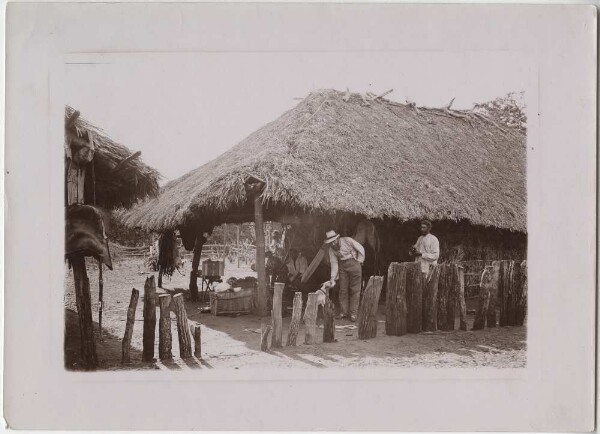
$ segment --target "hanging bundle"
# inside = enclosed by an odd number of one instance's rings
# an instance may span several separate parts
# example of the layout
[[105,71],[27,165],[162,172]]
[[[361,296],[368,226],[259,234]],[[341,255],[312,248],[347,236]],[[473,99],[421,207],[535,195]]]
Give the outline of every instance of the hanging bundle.
[[176,236],[172,230],[161,234],[159,240],[159,255],[158,260],[159,272],[163,275],[171,276],[175,270],[179,268],[179,253]]

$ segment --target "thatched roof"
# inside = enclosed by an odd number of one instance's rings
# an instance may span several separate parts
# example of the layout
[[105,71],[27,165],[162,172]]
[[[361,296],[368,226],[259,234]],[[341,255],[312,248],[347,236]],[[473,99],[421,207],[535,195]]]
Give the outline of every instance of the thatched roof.
[[225,214],[232,209],[240,209],[247,201],[243,182],[251,176],[267,181],[263,199],[267,207],[285,206],[293,209],[324,213],[345,212],[360,214],[370,218],[396,218],[402,220],[426,218],[437,220],[467,220],[474,224],[526,232],[526,134],[516,129],[504,126],[473,112],[425,108],[331,90],[323,90],[312,93],[292,109],[250,135],[236,146],[212,161],[167,184],[158,197],[135,206],[124,216],[126,225],[154,230],[175,228],[212,213]]
[[[68,122],[76,111],[67,105],[65,111],[65,149],[68,150],[73,134],[85,142],[89,142],[90,133],[93,137],[94,153],[93,163],[96,186],[95,190],[96,202],[100,207],[111,208],[129,206],[139,200],[156,196],[159,191],[158,182],[161,176],[157,170],[147,165],[127,147],[114,141],[103,131],[82,117],[76,117],[75,121],[70,124]],[[93,203],[87,198],[93,196],[92,185],[92,169],[86,170],[86,202]]]

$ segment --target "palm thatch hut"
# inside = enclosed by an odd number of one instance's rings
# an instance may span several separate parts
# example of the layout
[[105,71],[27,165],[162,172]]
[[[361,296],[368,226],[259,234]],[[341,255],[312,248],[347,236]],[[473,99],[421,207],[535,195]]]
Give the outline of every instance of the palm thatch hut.
[[66,222],[65,233],[66,237],[65,256],[73,270],[82,345],[82,355],[84,366],[88,369],[95,369],[97,362],[91,307],[90,284],[87,274],[85,256],[91,256],[98,259],[100,304],[99,317],[100,331],[102,322],[102,292],[103,284],[102,269],[104,264],[111,270],[112,266],[105,230],[107,217],[102,210],[128,206],[137,201],[156,195],[159,190],[158,182],[160,174],[156,170],[143,163],[139,157],[141,152],[133,152],[123,145],[115,142],[101,130],[88,121],[80,117],[80,113],[67,105],[65,112],[65,132],[64,141],[65,163],[65,186]]
[[[434,221],[434,233],[440,238],[443,256],[480,256],[486,252],[495,257],[524,256],[526,248],[526,133],[520,129],[498,124],[490,118],[473,111],[417,107],[413,104],[401,104],[370,94],[364,95],[332,90],[322,90],[311,93],[295,107],[250,135],[236,146],[212,161],[168,183],[158,197],[135,206],[124,217],[126,225],[157,231],[179,229],[188,246],[194,245],[194,233],[220,223],[251,221],[256,216],[257,230],[262,219],[287,222],[319,223],[323,232],[329,226],[352,232],[352,226],[365,219],[375,224],[381,241],[380,266],[392,260],[402,260],[417,237],[415,220],[426,218]],[[322,233],[314,233],[315,242],[320,242]]]

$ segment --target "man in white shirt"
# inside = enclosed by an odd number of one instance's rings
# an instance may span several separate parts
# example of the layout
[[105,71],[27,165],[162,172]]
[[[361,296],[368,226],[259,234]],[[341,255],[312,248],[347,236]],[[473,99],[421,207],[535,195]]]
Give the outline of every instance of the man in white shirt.
[[439,256],[439,239],[430,233],[433,224],[428,220],[423,220],[420,227],[422,235],[418,239],[416,243],[409,252],[411,256],[415,256],[415,262],[420,262],[421,266],[421,270],[425,277],[426,277],[431,266],[437,264]]
[[329,253],[329,257],[331,265],[331,275],[330,284],[333,286],[339,274],[339,285],[340,318],[349,317],[350,321],[355,322],[359,304],[362,279],[362,267],[365,257],[365,252],[363,246],[355,240],[350,237],[341,237],[334,231],[327,231],[326,236],[325,243],[330,244]]

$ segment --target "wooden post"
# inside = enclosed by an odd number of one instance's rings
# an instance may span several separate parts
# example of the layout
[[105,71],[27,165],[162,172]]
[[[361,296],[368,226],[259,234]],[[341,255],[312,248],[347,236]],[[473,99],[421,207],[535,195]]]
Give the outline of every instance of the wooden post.
[[73,271],[76,298],[76,302],[81,340],[81,351],[84,369],[89,370],[94,370],[97,366],[97,358],[94,335],[89,281],[86,268],[85,259],[82,255],[71,258],[71,263]]
[[102,328],[103,306],[103,263],[98,260],[99,292],[99,316],[98,314],[99,319],[98,323],[99,327],[99,336],[102,340]]
[[493,273],[493,282],[490,287],[489,299],[487,308],[486,319],[486,325],[488,328],[492,327],[496,327],[497,323],[497,313],[496,309],[498,300],[498,291],[499,293],[498,285],[500,273],[501,261],[492,261]]
[[509,298],[512,292],[510,287],[512,279],[513,267],[512,261],[508,261],[501,261],[499,285],[498,293],[500,312],[499,322],[500,326],[505,326],[509,325]]
[[335,342],[335,308],[333,303],[329,297],[327,297],[324,307],[324,319],[323,342],[328,343]]
[[283,291],[285,284],[279,282],[274,284],[274,291],[272,313],[272,321],[273,327],[271,347],[274,348],[282,348],[282,299]]
[[182,292],[173,296],[173,303],[175,314],[176,312],[178,338],[180,353],[180,357],[184,359],[192,357],[192,347],[188,321]]
[[202,230],[199,228],[197,228],[195,242],[193,252],[192,265],[192,269],[190,273],[190,281],[189,285],[190,293],[190,297],[192,301],[197,301],[199,297],[197,281],[199,265],[201,257],[202,249],[205,239]]
[[422,294],[423,280],[420,263],[416,262],[414,263],[406,263],[406,289],[407,311],[407,329],[408,333],[420,333],[422,330]]
[[160,360],[170,360],[173,358],[172,353],[172,340],[170,310],[171,300],[171,294],[161,294],[159,297],[160,317],[159,324],[159,356]]
[[451,264],[439,264],[440,270],[438,285],[437,300],[437,328],[440,330],[452,330],[449,323],[454,320],[449,318],[448,317],[448,303],[449,293],[453,290],[452,286],[453,280],[452,276],[453,268]]
[[400,336],[407,333],[407,314],[406,291],[406,265],[399,263],[391,263],[388,270],[386,293],[386,334],[393,336]]
[[456,308],[458,301],[458,294],[456,291],[456,282],[454,281],[455,275],[450,271],[450,276],[448,276],[449,282],[447,280],[447,284],[449,285],[447,293],[446,312],[447,330],[451,331],[455,329]]
[[423,283],[423,301],[422,303],[423,307],[422,316],[423,314],[422,327],[423,331],[433,332],[437,330],[437,298],[438,284],[440,273],[440,267],[437,265],[432,265],[426,278]]
[[270,324],[265,325],[264,323],[261,323],[261,351],[263,351],[267,352],[268,350],[268,336],[272,329],[272,325]]
[[305,344],[315,344],[316,327],[316,323],[318,307],[318,294],[313,292],[308,294],[307,304],[305,309],[304,316],[304,321],[306,329],[305,332]]
[[520,269],[520,280],[519,285],[517,289],[516,304],[515,308],[516,312],[515,319],[515,325],[523,327],[527,309],[527,290],[528,286],[527,277],[527,265],[526,261],[522,261],[519,265]]
[[454,291],[457,295],[458,299],[460,314],[460,324],[459,326],[460,330],[465,331],[467,330],[467,313],[465,297],[464,274],[464,267],[458,264],[454,264],[453,269],[454,269],[455,277],[453,280],[455,285],[455,289]]
[[201,352],[201,328],[200,324],[194,323],[196,324],[190,324],[190,331],[194,339],[194,356],[199,359],[203,358],[202,357]]
[[122,364],[131,363],[130,356],[131,339],[132,337],[133,329],[135,322],[135,315],[138,301],[139,297],[139,291],[134,288],[131,295],[130,302],[127,312],[125,332],[122,342]]
[[268,296],[266,282],[265,255],[265,240],[263,214],[261,199],[259,193],[256,193],[254,197],[255,233],[256,231],[256,265],[258,289],[257,314],[261,316],[267,315],[267,300]]
[[497,278],[495,279],[494,266],[486,266],[482,274],[480,286],[479,304],[472,330],[480,330],[484,328],[486,323],[487,313],[490,297],[490,293],[494,285],[497,284]]
[[303,303],[302,298],[302,292],[295,292],[293,303],[293,310],[288,333],[286,345],[289,346],[295,346],[296,344],[297,335],[299,330],[302,311],[302,307]]
[[358,337],[360,339],[368,339],[376,337],[377,333],[377,312],[379,300],[383,283],[383,276],[371,276],[366,286],[359,306],[357,319]]
[[152,275],[146,279],[144,288],[143,327],[143,349],[142,360],[145,362],[151,362],[155,361],[154,356],[155,332],[156,330],[156,289],[154,276]]

